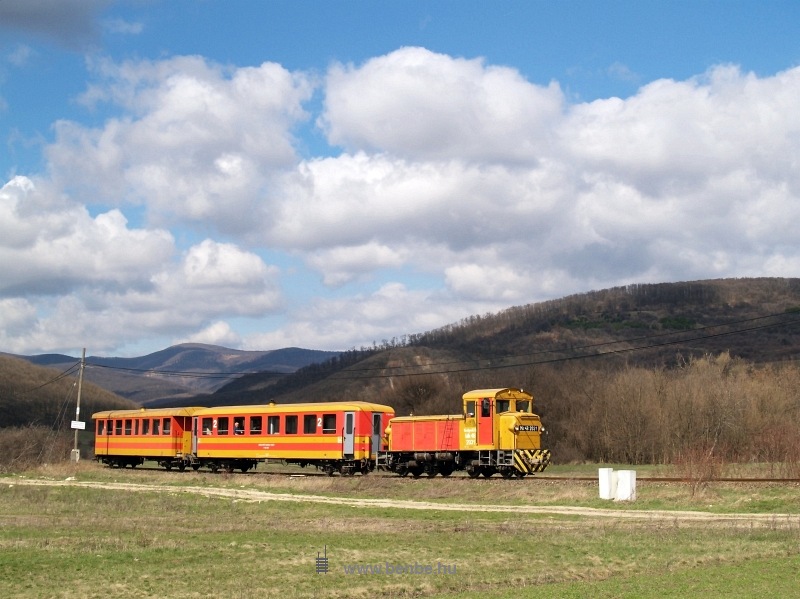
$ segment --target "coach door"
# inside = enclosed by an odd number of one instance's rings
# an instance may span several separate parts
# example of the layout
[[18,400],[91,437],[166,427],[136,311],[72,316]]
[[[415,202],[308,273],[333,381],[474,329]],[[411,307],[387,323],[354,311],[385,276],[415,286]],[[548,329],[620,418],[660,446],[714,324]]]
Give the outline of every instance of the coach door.
[[371,438],[370,459],[377,459],[377,455],[381,448],[381,443],[382,413],[378,412],[374,412],[372,415],[372,433]]
[[198,431],[198,423],[199,417],[192,417],[192,432],[191,451],[193,455],[197,456]]
[[355,438],[355,412],[345,412],[344,414],[345,418],[343,436],[343,452],[344,456],[351,456],[354,454]]

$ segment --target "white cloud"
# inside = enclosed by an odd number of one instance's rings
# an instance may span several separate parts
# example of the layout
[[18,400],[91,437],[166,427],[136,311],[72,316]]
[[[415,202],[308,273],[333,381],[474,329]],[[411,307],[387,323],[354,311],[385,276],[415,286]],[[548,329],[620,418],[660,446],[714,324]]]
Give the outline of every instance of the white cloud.
[[264,219],[269,207],[263,203],[276,175],[295,163],[291,128],[307,116],[300,104],[310,97],[312,87],[304,75],[291,73],[275,63],[265,63],[257,67],[225,68],[198,57],[180,57],[157,62],[97,63],[93,66],[100,80],[82,98],[87,105],[108,101],[123,110],[119,117],[107,119],[102,128],[90,129],[70,120],[56,123],[56,141],[46,150],[57,182],[99,195],[105,202],[118,203],[124,201],[146,204],[151,219],[163,223],[188,222],[211,223],[220,231],[239,234],[248,232]]
[[[107,101],[118,114],[95,129],[62,120],[48,152],[54,178],[50,184],[18,177],[0,192],[0,246],[9,330],[29,325],[33,309],[38,319],[24,342],[6,332],[8,342],[49,349],[77,334],[94,335],[104,348],[152,333],[185,339],[237,341],[254,350],[292,345],[338,350],[433,328],[472,314],[613,285],[734,276],[796,276],[800,253],[793,225],[800,217],[800,115],[795,106],[800,90],[800,67],[762,78],[726,65],[687,81],[654,80],[632,96],[566,106],[558,85],[536,86],[511,69],[407,47],[356,66],[333,65],[324,81],[324,105],[318,119],[331,142],[346,147],[345,153],[300,158],[294,147],[293,128],[304,121],[315,81],[269,62],[253,68],[222,67],[198,57],[95,65],[98,81],[82,98],[90,106]],[[319,276],[337,297],[282,297],[282,271],[265,263],[260,253],[305,266],[294,279]],[[280,313],[287,324],[270,332],[247,332],[231,324],[236,317],[253,321]],[[124,217],[132,202],[142,206],[146,224],[133,229]],[[82,196],[108,205],[91,217]],[[19,292],[54,295],[46,305]],[[92,308],[93,319],[74,316]]]
[[325,109],[320,121],[332,144],[341,145],[350,151],[359,150],[385,152],[416,159],[532,162],[550,143],[551,121],[558,118],[562,109],[563,96],[556,82],[545,88],[526,82],[514,68],[487,66],[479,59],[467,60],[434,53],[422,48],[404,48],[384,56],[373,58],[360,67],[339,65],[332,67],[327,75]]
[[178,343],[198,343],[228,347],[238,347],[241,343],[241,339],[239,335],[230,328],[229,324],[223,321],[216,321],[197,333],[189,336]]

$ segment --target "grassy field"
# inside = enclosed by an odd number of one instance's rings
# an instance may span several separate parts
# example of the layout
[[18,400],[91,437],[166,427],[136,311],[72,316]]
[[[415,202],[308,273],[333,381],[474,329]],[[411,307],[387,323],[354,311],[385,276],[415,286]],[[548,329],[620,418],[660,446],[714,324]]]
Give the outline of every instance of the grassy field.
[[[137,491],[58,486],[28,486],[20,476],[0,479],[0,597],[229,597],[233,598],[366,597],[484,597],[492,599],[527,597],[794,597],[800,557],[800,501],[797,487],[765,483],[744,487],[728,484],[712,485],[693,495],[686,485],[640,484],[636,503],[622,504],[597,500],[597,484],[559,481],[455,481],[367,477],[297,478],[105,469],[89,462],[26,473],[25,477],[156,485],[156,490]],[[561,505],[630,510],[669,509],[716,513],[795,514],[770,520],[696,521],[659,517],[636,519],[484,512],[476,510],[481,505]],[[247,501],[187,491],[187,487],[203,489],[258,490],[274,493],[317,496],[391,498],[438,503],[475,504],[476,511],[452,512],[434,509],[369,508],[306,502]],[[328,573],[316,573],[316,557],[327,551]]]

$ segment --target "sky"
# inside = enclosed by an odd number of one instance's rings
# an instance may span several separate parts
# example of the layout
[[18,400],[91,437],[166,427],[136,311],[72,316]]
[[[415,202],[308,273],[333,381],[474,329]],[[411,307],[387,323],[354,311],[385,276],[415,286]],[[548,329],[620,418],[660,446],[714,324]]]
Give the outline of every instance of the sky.
[[792,1],[457,1],[1,0],[0,5],[0,351],[18,354],[64,353],[130,357],[193,341],[246,350],[359,348],[517,306],[615,286],[734,277],[798,277],[800,267],[800,3]]

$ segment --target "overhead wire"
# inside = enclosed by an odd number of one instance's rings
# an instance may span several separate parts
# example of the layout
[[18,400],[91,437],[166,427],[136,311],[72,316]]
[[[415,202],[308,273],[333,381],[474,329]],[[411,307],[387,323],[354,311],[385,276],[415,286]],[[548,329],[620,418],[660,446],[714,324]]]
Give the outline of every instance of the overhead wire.
[[[330,377],[338,380],[380,378],[441,374],[448,374],[546,364],[599,357],[645,350],[761,330],[784,325],[793,325],[800,322],[800,314],[793,312],[781,312],[724,323],[704,326],[691,329],[646,335],[637,337],[562,348],[545,349],[530,353],[427,363],[423,365],[376,366],[352,368],[335,373]],[[87,366],[145,374],[191,378],[218,379],[233,379],[249,374],[271,374],[278,376],[284,374],[247,371],[235,372],[211,372],[140,369],[87,362]],[[790,318],[762,325],[702,335],[696,333],[788,316]],[[634,344],[646,340],[648,344],[589,354],[590,350],[622,344]],[[536,359],[520,362],[516,360],[551,354],[561,354],[565,352],[583,352],[568,356],[562,356],[541,360]],[[464,368],[430,369],[439,367],[464,364]],[[677,336],[682,338],[656,343],[651,341]],[[428,369],[423,372],[407,372],[409,369]]]

